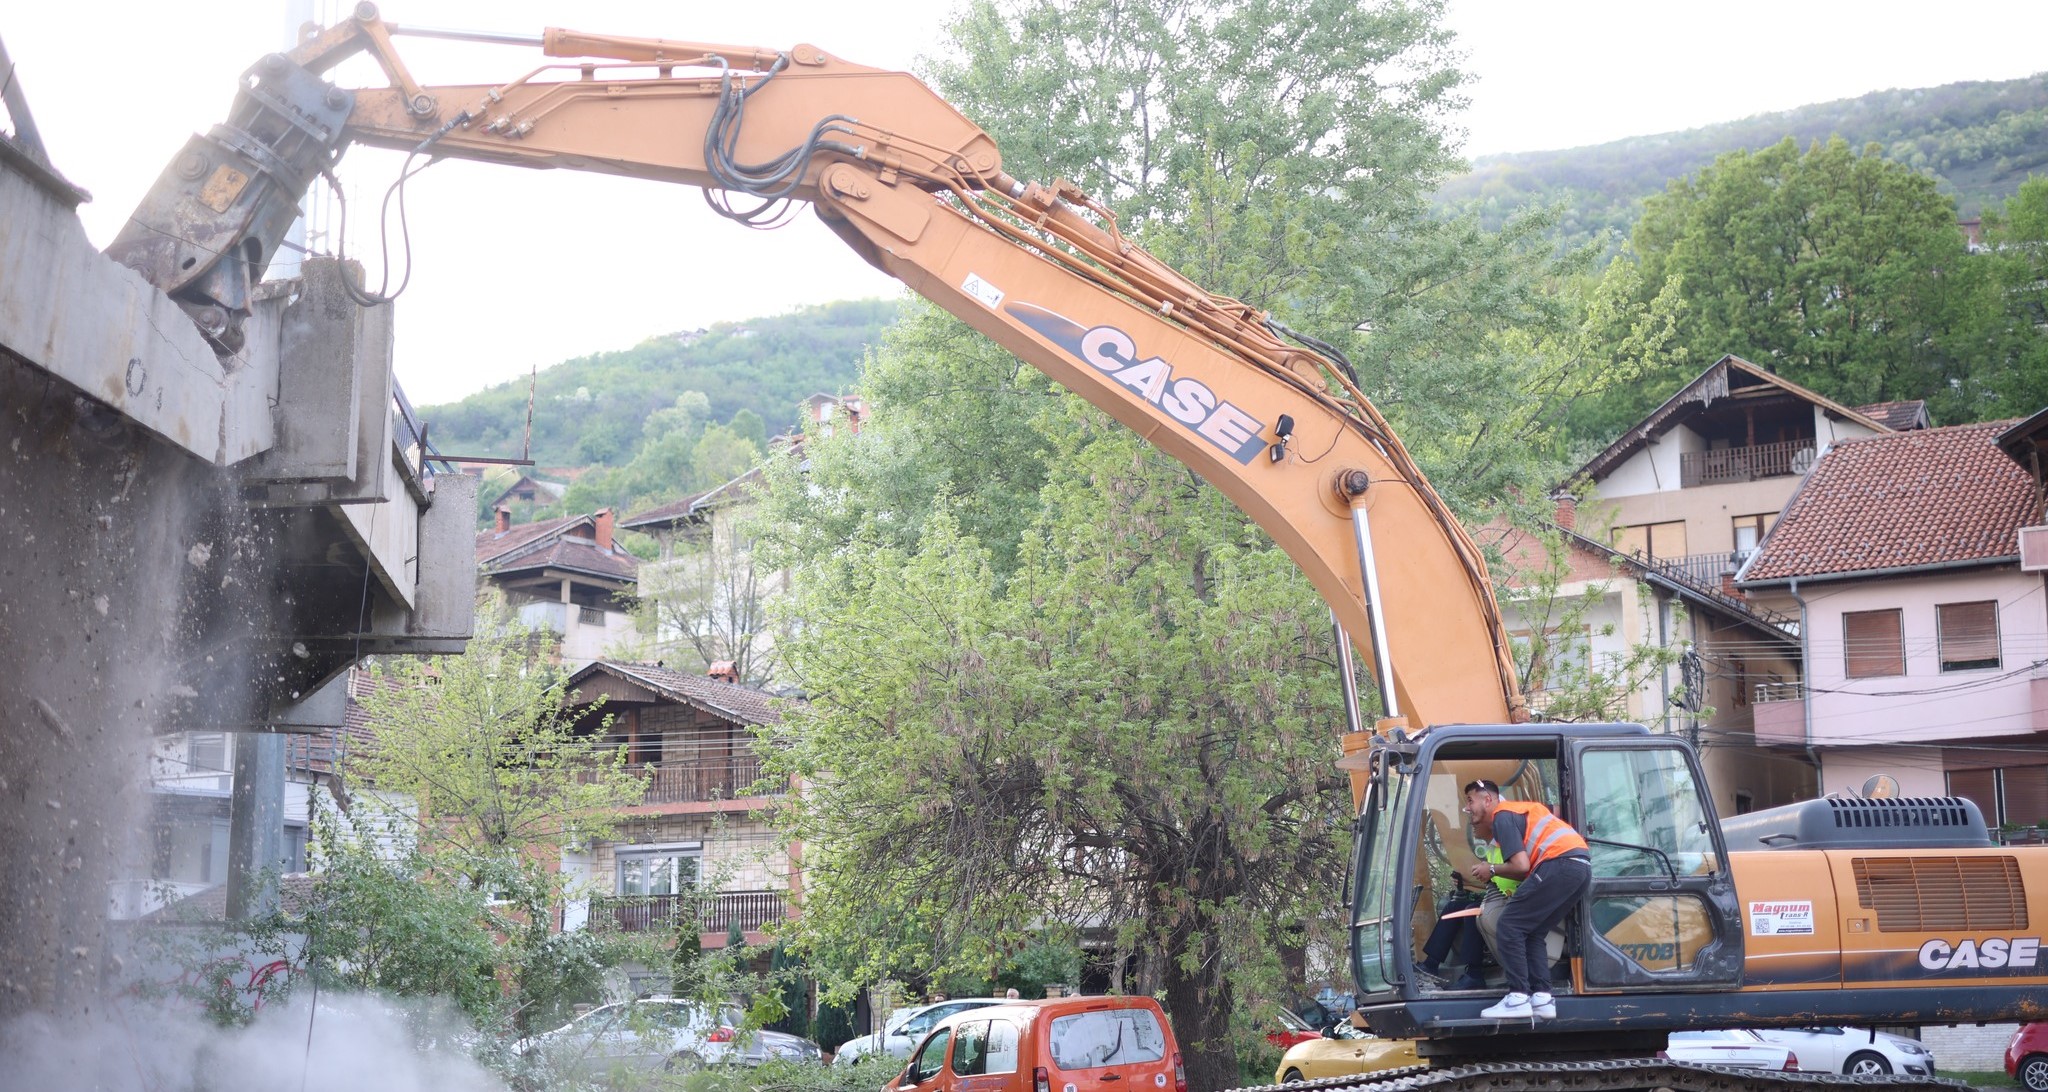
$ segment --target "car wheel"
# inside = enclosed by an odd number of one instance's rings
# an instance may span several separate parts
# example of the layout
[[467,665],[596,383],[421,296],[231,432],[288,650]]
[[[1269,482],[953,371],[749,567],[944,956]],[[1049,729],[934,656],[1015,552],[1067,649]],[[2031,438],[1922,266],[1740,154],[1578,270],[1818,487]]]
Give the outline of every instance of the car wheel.
[[2017,1075],[2021,1083],[2032,1092],[2048,1092],[2048,1055],[2036,1054],[2024,1058],[2017,1069]]
[[1880,1055],[1869,1051],[1862,1051],[1851,1055],[1845,1064],[1843,1072],[1848,1075],[1861,1076],[1886,1076],[1892,1073],[1892,1068],[1888,1061]]
[[670,1056],[665,1063],[663,1071],[671,1073],[687,1073],[696,1071],[703,1067],[703,1061],[697,1054],[687,1051],[683,1051]]
[[1304,1078],[1300,1070],[1295,1068],[1290,1067],[1283,1075],[1282,1083],[1300,1083]]

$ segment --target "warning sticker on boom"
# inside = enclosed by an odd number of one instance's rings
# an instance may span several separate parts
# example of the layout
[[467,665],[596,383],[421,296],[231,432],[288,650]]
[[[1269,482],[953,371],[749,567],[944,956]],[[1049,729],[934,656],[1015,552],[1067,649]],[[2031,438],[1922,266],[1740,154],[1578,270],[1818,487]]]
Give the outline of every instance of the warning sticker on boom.
[[1813,906],[1810,901],[1753,901],[1748,904],[1751,935],[1810,935],[1815,932]]

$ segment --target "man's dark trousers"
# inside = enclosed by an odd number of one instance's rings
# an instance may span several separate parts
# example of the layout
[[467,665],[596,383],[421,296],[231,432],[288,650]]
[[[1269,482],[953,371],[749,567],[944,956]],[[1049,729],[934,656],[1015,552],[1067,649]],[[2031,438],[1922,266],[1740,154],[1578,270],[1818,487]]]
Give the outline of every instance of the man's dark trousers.
[[1531,875],[1516,889],[1498,923],[1498,955],[1511,992],[1531,994],[1551,991],[1545,938],[1580,900],[1590,883],[1590,861],[1574,858],[1553,858],[1540,863]]

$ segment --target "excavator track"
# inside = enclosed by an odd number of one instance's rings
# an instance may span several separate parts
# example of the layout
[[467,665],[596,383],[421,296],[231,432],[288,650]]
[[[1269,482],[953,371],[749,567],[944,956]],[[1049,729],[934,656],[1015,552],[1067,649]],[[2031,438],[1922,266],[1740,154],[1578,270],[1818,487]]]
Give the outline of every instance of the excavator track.
[[1238,1089],[1233,1092],[1661,1092],[1831,1092],[1836,1089],[1880,1089],[1886,1092],[1968,1092],[1970,1085],[1946,1078],[1901,1076],[1874,1078],[1816,1073],[1785,1073],[1745,1070],[1653,1059],[1624,1059],[1597,1061],[1524,1062],[1483,1063],[1441,1068],[1414,1066],[1365,1074]]

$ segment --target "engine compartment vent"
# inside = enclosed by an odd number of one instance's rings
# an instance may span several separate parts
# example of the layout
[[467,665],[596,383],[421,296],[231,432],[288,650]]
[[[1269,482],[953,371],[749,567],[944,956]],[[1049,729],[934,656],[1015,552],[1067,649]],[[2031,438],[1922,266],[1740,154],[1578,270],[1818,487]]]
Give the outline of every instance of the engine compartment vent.
[[1856,858],[1852,863],[1860,906],[1877,914],[1879,932],[1917,932],[2027,929],[2029,922],[2024,886],[2016,858],[2010,855],[1993,856]]
[[1827,801],[1837,827],[1853,829],[1938,828],[1962,829],[1981,828],[1981,818],[1970,814],[1964,799],[1957,797],[1919,797],[1880,799],[1829,797]]
[[1730,851],[1816,849],[1927,849],[1996,848],[1976,803],[1963,797],[1912,797],[1879,799],[1827,797],[1721,819],[1724,836]]

